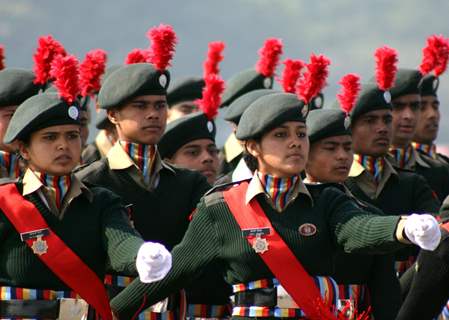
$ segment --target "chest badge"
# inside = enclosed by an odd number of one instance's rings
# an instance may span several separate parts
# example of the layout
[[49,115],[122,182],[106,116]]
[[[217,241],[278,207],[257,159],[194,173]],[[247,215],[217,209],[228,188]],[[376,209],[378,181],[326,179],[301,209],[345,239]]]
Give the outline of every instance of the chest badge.
[[299,233],[303,236],[312,236],[316,234],[317,232],[317,228],[314,224],[308,223],[306,223],[299,226]]
[[39,255],[39,256],[44,254],[47,253],[48,247],[47,242],[40,237],[37,237],[37,238],[33,243],[31,247],[33,251],[33,253]]
[[267,240],[266,239],[259,236],[257,236],[254,241],[252,246],[256,253],[260,253],[262,254],[269,250],[268,249],[269,244]]

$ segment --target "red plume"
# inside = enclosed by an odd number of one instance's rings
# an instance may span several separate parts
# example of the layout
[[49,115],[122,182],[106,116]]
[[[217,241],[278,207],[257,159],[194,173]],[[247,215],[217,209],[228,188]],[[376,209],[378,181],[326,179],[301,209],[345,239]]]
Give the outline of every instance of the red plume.
[[5,61],[5,56],[4,51],[5,53],[4,46],[2,45],[0,45],[0,70],[4,69],[5,68],[4,59]]
[[264,45],[258,52],[260,57],[256,65],[256,71],[266,77],[272,77],[274,74],[278,63],[283,52],[283,45],[281,40],[276,38],[270,38],[265,41]]
[[310,58],[310,62],[307,66],[307,70],[304,74],[304,76],[300,78],[299,83],[297,89],[297,93],[300,99],[301,99],[307,104],[323,89],[326,84],[326,80],[329,72],[328,68],[331,62],[328,58],[323,55],[316,56],[315,54],[312,54]]
[[38,39],[38,46],[33,56],[34,63],[34,67],[33,69],[36,76],[34,83],[42,85],[46,84],[50,78],[50,71],[52,62],[58,55],[65,56],[66,52],[63,46],[50,35],[47,36],[43,36]]
[[199,105],[203,112],[210,121],[218,114],[218,108],[221,104],[221,96],[224,91],[225,87],[225,83],[223,79],[217,74],[209,74],[204,78],[205,84],[202,93],[202,98],[198,101],[197,101]]
[[387,46],[376,48],[375,54],[376,68],[376,81],[379,88],[384,91],[389,90],[393,86],[395,79],[397,71],[397,66],[398,58],[397,51]]
[[81,95],[84,97],[88,96],[92,96],[100,90],[101,85],[100,80],[105,71],[107,56],[106,52],[101,49],[96,49],[88,52],[84,60],[80,65],[80,70],[79,68],[80,76],[79,82],[81,89]]
[[63,56],[59,55],[53,61],[51,67],[50,75],[55,78],[54,85],[57,89],[60,97],[64,100],[69,104],[72,104],[76,99],[80,92],[78,80],[79,74],[79,65],[78,61],[76,57],[72,55]]
[[355,104],[356,100],[361,88],[360,81],[360,77],[355,74],[347,74],[339,82],[342,86],[340,93],[337,96],[338,101],[339,99],[341,109],[347,114],[349,114],[353,108]]
[[285,66],[282,75],[282,79],[278,80],[282,86],[284,91],[288,93],[295,93],[296,84],[300,76],[301,69],[305,66],[305,63],[301,60],[286,59],[283,63]]
[[140,49],[136,48],[129,52],[125,60],[125,64],[145,63],[149,62],[149,54],[148,50]]
[[444,73],[447,67],[449,55],[449,39],[445,39],[445,38],[441,36],[442,42],[443,40],[440,50],[438,50],[437,59],[437,64],[434,70],[434,73],[437,77]]
[[433,35],[428,38],[426,42],[426,46],[422,50],[423,54],[423,58],[421,64],[419,68],[422,75],[425,75],[435,69],[436,76],[439,76],[446,69],[449,52],[449,47],[448,40],[441,36]]
[[225,47],[225,43],[223,42],[210,42],[208,45],[208,49],[207,58],[204,63],[203,66],[204,71],[203,73],[203,77],[205,78],[210,74],[218,74],[220,71],[218,65],[223,59],[222,51],[223,51]]
[[159,26],[151,29],[147,32],[147,36],[151,42],[151,46],[150,53],[151,51],[150,61],[155,67],[158,70],[162,72],[169,66],[170,66],[170,62],[173,57],[175,49],[175,46],[177,42],[177,38],[172,26],[168,25],[160,24]]

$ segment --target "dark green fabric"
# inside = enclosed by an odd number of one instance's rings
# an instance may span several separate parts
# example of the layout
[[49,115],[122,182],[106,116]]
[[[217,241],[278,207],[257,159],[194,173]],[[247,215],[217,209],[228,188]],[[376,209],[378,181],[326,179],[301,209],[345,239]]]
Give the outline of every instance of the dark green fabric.
[[420,92],[421,96],[432,96],[437,97],[437,93],[439,85],[439,78],[438,78],[433,75],[428,75],[424,77],[423,78],[419,85]]
[[105,80],[100,90],[98,97],[99,106],[104,109],[108,109],[121,106],[132,98],[143,95],[165,95],[170,82],[170,74],[167,70],[162,73],[158,71],[149,63],[137,63],[123,66],[112,72]]
[[[309,198],[302,194],[280,215],[267,202],[261,193],[257,198],[274,227],[310,275],[332,275],[334,270],[333,256],[337,248],[349,252],[384,253],[404,247],[393,237],[399,217],[391,216],[385,217],[372,215],[363,211],[341,191],[331,186],[313,186],[309,188],[324,188],[314,200],[313,207]],[[126,300],[119,296],[112,300],[111,305],[122,317],[131,314],[142,304],[142,295],[147,294],[147,306],[194,281],[198,272],[215,262],[220,262],[217,272],[226,274],[226,281],[231,284],[243,283],[266,278],[273,278],[273,274],[243,236],[240,228],[225,203],[221,192],[215,192],[203,198],[182,242],[172,250],[173,266],[168,275],[161,281],[147,285],[135,281],[129,286],[134,295],[134,301]],[[305,237],[298,233],[299,226],[305,223],[313,223],[318,231],[315,236]]]
[[278,91],[271,89],[258,89],[249,92],[242,95],[236,99],[228,106],[224,119],[238,125],[241,117],[244,112],[249,106],[249,105],[260,97],[270,94],[278,92]]
[[305,122],[309,108],[293,94],[287,93],[276,93],[263,96],[259,98],[251,104],[243,114],[240,120],[236,135],[237,139],[244,140],[261,137],[265,133],[287,121],[298,121]]
[[221,107],[229,106],[233,101],[248,92],[259,89],[272,89],[273,85],[273,77],[265,77],[261,74],[257,72],[254,68],[250,68],[252,69],[247,69],[240,72],[231,77],[226,83],[226,88],[223,94],[222,99],[222,103]]
[[162,158],[170,158],[184,145],[192,141],[200,139],[209,139],[215,142],[216,130],[215,122],[208,120],[204,113],[200,112],[181,117],[167,124],[165,132],[158,143],[158,149]]
[[[346,114],[340,110],[336,109],[318,109],[310,111],[308,115],[306,120],[309,139],[311,144],[318,141],[328,137],[346,135],[351,135],[350,124],[347,119]],[[346,126],[344,125],[346,120]]]
[[357,118],[366,113],[373,111],[385,109],[392,109],[391,100],[391,96],[390,92],[381,90],[377,86],[377,84],[371,83],[363,84],[361,91],[358,97],[355,105],[351,112],[351,118],[353,123]]
[[419,85],[422,78],[421,74],[418,70],[410,69],[398,69],[395,80],[394,84],[390,91],[393,100],[401,96],[411,94],[420,94]]
[[65,101],[61,100],[57,94],[49,93],[43,93],[34,96],[28,99],[17,108],[10,122],[4,138],[4,143],[12,143],[15,139],[24,140],[33,132],[48,127],[56,125],[71,124],[79,124],[79,110],[76,101],[74,105],[69,106]]
[[89,164],[93,162],[101,159],[101,155],[99,150],[95,142],[92,143],[87,145],[82,152],[81,159],[82,157],[82,163],[85,164]]
[[0,107],[11,106],[15,106],[19,105],[27,99],[32,96],[38,93],[40,87],[33,83],[35,76],[33,72],[29,70],[12,68],[7,68],[0,71]]
[[202,97],[202,91],[205,84],[204,79],[197,77],[190,77],[177,79],[170,86],[167,93],[167,100],[170,107],[176,104],[186,101],[194,101]]
[[[107,265],[119,272],[131,275],[136,274],[135,263],[137,252],[143,242],[139,235],[131,227],[118,197],[105,188],[92,187],[93,200],[92,202],[83,194],[73,200],[66,209],[64,216],[61,221],[49,211],[38,195],[34,193],[24,197],[35,205],[52,230],[97,274],[99,278],[103,280]],[[0,286],[14,286],[28,288],[38,288],[58,290],[68,290],[67,286],[44,264],[20,238],[20,236],[3,213],[0,216]],[[23,189],[20,181],[17,185],[19,190]]]

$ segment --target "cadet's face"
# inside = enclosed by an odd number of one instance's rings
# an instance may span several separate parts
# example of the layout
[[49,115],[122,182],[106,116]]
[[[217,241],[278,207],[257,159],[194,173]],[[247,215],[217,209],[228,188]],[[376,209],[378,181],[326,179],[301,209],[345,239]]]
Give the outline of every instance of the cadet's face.
[[128,103],[119,109],[107,111],[109,119],[116,127],[118,136],[120,140],[150,145],[157,144],[165,129],[167,114],[167,104],[165,95],[147,95],[134,98]]
[[392,100],[393,109],[392,116],[393,114],[392,131],[392,145],[399,147],[406,147],[412,140],[416,130],[416,128],[420,113],[420,109],[421,99],[419,94],[408,94]]
[[12,152],[16,150],[16,144],[4,144],[3,141],[5,135],[10,121],[14,113],[18,106],[8,106],[6,107],[1,107],[0,110],[0,150],[9,151],[7,152]]
[[387,109],[377,110],[366,113],[360,116],[352,125],[352,136],[354,153],[365,155],[369,155],[377,157],[385,155],[388,152],[391,141],[392,123],[392,118],[391,111]]
[[309,148],[309,142],[305,124],[301,122],[289,121],[263,135],[259,143],[253,140],[247,141],[246,145],[248,152],[258,160],[259,171],[263,173],[272,175],[278,177],[289,177],[300,174],[305,168],[308,156]]
[[30,140],[28,146],[20,142],[19,149],[24,159],[28,161],[29,167],[34,170],[59,176],[69,174],[79,162],[81,154],[81,148],[80,129],[78,125],[58,125],[39,130],[31,134]]
[[192,101],[186,101],[179,103],[172,106],[168,109],[168,113],[167,122],[170,122],[177,119],[190,114],[198,111],[198,106]]
[[181,147],[173,156],[169,161],[179,166],[198,171],[205,176],[210,184],[214,183],[216,178],[219,166],[218,150],[214,142],[209,139],[199,139],[188,143]]
[[421,143],[431,144],[437,137],[439,126],[440,118],[440,114],[439,107],[440,103],[437,97],[431,96],[422,96],[421,99],[421,110],[414,138],[414,141]]
[[80,134],[82,146],[83,147],[85,146],[89,135],[89,129],[90,115],[88,111],[81,111],[79,112],[80,130]]
[[347,178],[353,161],[352,138],[348,135],[342,135],[323,139],[311,145],[310,149],[309,158],[306,167],[306,171],[308,179],[313,182],[332,183],[343,183]]

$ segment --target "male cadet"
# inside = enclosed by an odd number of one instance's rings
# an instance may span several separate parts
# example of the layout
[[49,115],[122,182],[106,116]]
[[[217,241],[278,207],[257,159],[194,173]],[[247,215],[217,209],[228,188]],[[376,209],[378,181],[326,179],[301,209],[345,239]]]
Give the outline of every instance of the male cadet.
[[[376,320],[393,319],[399,310],[401,300],[399,283],[395,274],[392,255],[372,255],[350,254],[339,251],[334,258],[335,270],[333,277],[339,285],[340,298],[350,300],[359,314],[370,306]],[[310,111],[306,121],[310,144],[309,159],[306,166],[306,183],[318,184],[327,183],[331,186],[344,183],[348,176],[353,159],[353,155],[350,122],[347,112],[351,109],[357,95],[355,92],[351,103],[346,97],[344,101],[348,101],[350,106],[343,111],[339,109],[319,109]],[[364,210],[376,214],[383,214],[380,210],[360,201],[356,200]],[[353,197],[349,190],[345,189],[349,196]],[[342,99],[338,105],[343,106]]]
[[198,111],[198,107],[196,100],[201,98],[202,92],[204,85],[204,81],[202,78],[194,77],[190,77],[186,78],[181,78],[176,80],[170,87],[167,93],[168,111],[167,122],[170,122],[182,117]]
[[7,68],[0,71],[0,177],[9,177],[14,179],[21,175],[21,164],[16,153],[15,145],[8,145],[3,143],[3,139],[10,121],[17,107],[28,98],[38,93],[39,89],[39,86],[33,83],[35,76],[33,72],[28,70],[12,68]]
[[398,168],[410,170],[424,177],[441,202],[442,202],[449,193],[449,172],[445,166],[423,153],[419,152],[413,147],[411,143],[415,135],[418,121],[420,116],[421,100],[419,85],[422,79],[421,73],[417,70],[409,69],[399,69],[394,85],[391,89],[392,103],[392,145],[389,152],[392,157],[392,163]]
[[[225,91],[223,95],[221,107],[230,106],[236,99],[249,92],[260,89],[273,89],[274,76],[277,64],[282,53],[282,44],[280,40],[272,38],[265,41],[264,45],[259,51],[259,59],[255,67],[243,70],[233,76],[227,81]],[[224,175],[234,170],[241,159],[243,154],[243,148],[235,136],[238,123],[234,122],[236,117],[239,119],[243,112],[242,108],[237,108],[238,110],[231,110],[236,108],[232,106],[225,116],[225,120],[230,121],[233,131],[227,139],[225,143],[220,158],[221,164],[220,173]],[[274,54],[269,54],[271,52]]]
[[[107,78],[99,93],[98,101],[101,108],[107,110],[109,120],[116,126],[118,140],[108,153],[106,157],[82,169],[78,174],[83,180],[96,185],[104,186],[119,194],[130,208],[130,215],[135,227],[144,239],[156,239],[170,249],[181,240],[187,228],[190,215],[209,186],[205,178],[199,173],[184,169],[175,168],[162,160],[156,146],[165,130],[167,113],[166,91],[170,80],[168,71],[159,71],[152,65],[145,62],[121,67]],[[228,299],[226,292],[202,289],[191,294],[195,297],[202,296],[201,304],[210,306],[209,310],[224,310],[212,307],[223,305],[222,301]],[[168,302],[168,312],[163,316],[173,312],[173,301]],[[199,283],[195,287],[203,286],[208,283]]]
[[439,82],[439,78],[433,75],[426,75],[420,83],[421,107],[420,116],[418,122],[412,145],[416,149],[424,153],[430,157],[444,164],[449,165],[449,159],[448,157],[437,152],[435,142],[438,134],[440,119],[440,102],[437,93]]

